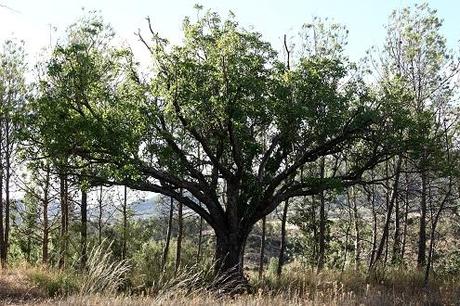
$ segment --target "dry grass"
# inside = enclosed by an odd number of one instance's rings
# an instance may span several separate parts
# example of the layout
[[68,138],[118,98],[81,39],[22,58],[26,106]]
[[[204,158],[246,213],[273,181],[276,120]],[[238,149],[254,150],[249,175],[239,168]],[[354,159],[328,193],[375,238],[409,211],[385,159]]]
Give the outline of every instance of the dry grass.
[[231,297],[220,297],[210,294],[193,294],[185,296],[179,292],[175,295],[169,294],[165,296],[148,297],[130,296],[104,297],[106,296],[73,296],[63,299],[50,300],[36,304],[45,306],[52,305],[136,305],[142,306],[153,305],[163,305],[167,306],[180,305],[207,305],[212,306],[219,305],[248,306],[303,305],[307,306],[314,305],[415,305],[457,305],[458,303],[453,301],[445,303],[435,299],[431,299],[428,294],[420,296],[402,296],[394,295],[390,292],[386,292],[370,290],[366,296],[358,296],[351,292],[338,292],[329,291],[318,293],[312,300],[303,296],[295,296],[287,294],[267,295],[263,293],[252,295],[242,295]]
[[10,305],[35,302],[40,301],[44,299],[48,296],[47,293],[37,286],[32,283],[25,272],[26,270],[22,269],[8,270],[4,270],[0,269],[0,305]]
[[87,262],[87,269],[81,277],[80,295],[89,295],[99,293],[113,294],[122,286],[125,281],[125,277],[131,269],[131,267],[127,260],[117,261],[112,260],[111,244],[102,243],[91,250]]
[[339,272],[335,271],[324,271],[319,273],[303,268],[295,263],[287,266],[285,275],[279,280],[268,273],[263,281],[258,281],[252,274],[254,293],[230,296],[217,294],[208,290],[210,283],[199,283],[204,276],[184,271],[174,282],[164,284],[161,290],[153,290],[148,294],[130,295],[108,292],[87,294],[79,290],[67,296],[60,295],[53,297],[44,298],[46,291],[37,287],[28,279],[39,273],[45,274],[51,279],[58,278],[59,272],[42,269],[17,270],[2,274],[0,280],[0,292],[8,292],[0,300],[0,304],[57,305],[228,305],[241,306],[245,305],[264,306],[287,305],[459,305],[460,297],[460,282],[453,280],[434,280],[429,288],[422,288],[419,274],[396,269],[374,278],[368,278],[363,274],[352,271]]

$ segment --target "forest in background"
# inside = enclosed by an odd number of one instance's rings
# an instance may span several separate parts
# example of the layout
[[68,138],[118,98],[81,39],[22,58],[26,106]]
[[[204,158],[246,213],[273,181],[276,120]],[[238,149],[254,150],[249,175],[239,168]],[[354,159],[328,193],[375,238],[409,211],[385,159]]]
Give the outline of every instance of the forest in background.
[[[449,50],[436,10],[424,3],[392,12],[386,27],[387,33],[383,44],[363,51],[364,58],[354,63],[346,54],[348,29],[327,19],[314,18],[303,26],[296,37],[284,36],[282,51],[263,40],[261,33],[241,27],[233,13],[224,18],[197,5],[197,16],[183,21],[183,42],[175,45],[157,33],[149,18],[136,35],[150,55],[150,67],[143,67],[129,46],[115,43],[116,35],[98,12],[87,12],[33,63],[26,62],[27,45],[17,39],[6,40],[0,52],[0,252],[2,275],[23,275],[39,292],[37,297],[68,298],[67,302],[85,304],[95,294],[106,294],[121,304],[151,304],[150,296],[168,305],[175,294],[179,304],[214,304],[218,298],[229,303],[262,305],[289,301],[293,304],[326,303],[404,304],[435,303],[453,304],[460,298],[459,127],[458,97],[460,60],[458,50]],[[242,302],[224,299],[242,293]],[[130,295],[141,299],[129,302]],[[18,296],[5,294],[6,299]]]

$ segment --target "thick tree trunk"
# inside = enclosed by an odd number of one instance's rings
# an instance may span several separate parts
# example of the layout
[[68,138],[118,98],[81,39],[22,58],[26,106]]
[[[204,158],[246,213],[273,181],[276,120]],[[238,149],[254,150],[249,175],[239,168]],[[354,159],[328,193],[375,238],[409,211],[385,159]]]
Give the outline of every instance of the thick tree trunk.
[[225,292],[235,293],[249,290],[249,284],[243,273],[243,268],[241,261],[244,251],[244,247],[246,240],[249,231],[227,228],[214,231],[216,232],[215,268],[216,279],[214,283],[214,286]]
[[243,244],[241,239],[238,239],[237,235],[230,233],[223,234],[217,234],[216,239],[216,252],[215,254],[217,267],[217,272],[221,273],[228,271],[241,271],[240,259],[243,249]]
[[286,238],[286,226],[287,216],[289,205],[289,204],[288,200],[286,200],[284,205],[282,218],[281,223],[281,231],[280,248],[279,252],[277,269],[276,274],[277,272],[277,277],[280,277],[282,273],[282,268],[285,262],[285,258]]
[[264,266],[265,248],[266,227],[266,217],[263,217],[262,220],[262,228],[261,239],[259,256],[259,260],[258,275],[259,279],[262,279],[263,275]]
[[161,267],[162,265],[162,270],[164,270],[169,252],[170,243],[172,230],[172,225],[174,209],[174,201],[172,197],[170,199],[170,204],[168,220],[167,233],[166,232],[165,245],[163,251],[162,258]]
[[81,192],[81,233],[80,231],[81,244],[80,249],[81,247],[81,260],[80,264],[82,270],[86,268],[87,256],[87,192],[83,190]]

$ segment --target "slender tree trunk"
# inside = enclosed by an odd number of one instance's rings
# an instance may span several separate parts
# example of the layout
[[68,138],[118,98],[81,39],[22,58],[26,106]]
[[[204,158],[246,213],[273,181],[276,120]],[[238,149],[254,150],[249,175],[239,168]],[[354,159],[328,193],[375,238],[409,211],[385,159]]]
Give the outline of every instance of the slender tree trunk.
[[438,220],[439,217],[442,210],[443,205],[448,196],[447,194],[445,199],[440,206],[440,207],[435,216],[433,212],[433,208],[431,190],[429,190],[428,193],[428,198],[431,216],[431,221],[430,240],[428,250],[428,256],[425,268],[424,277],[424,286],[426,287],[428,284],[430,271],[432,263],[432,256],[434,251],[436,228]]
[[433,225],[430,234],[430,240],[428,252],[428,260],[425,268],[424,277],[424,285],[425,287],[428,286],[430,270],[431,270],[433,253],[434,253],[435,235],[435,228]]
[[259,256],[259,260],[258,275],[259,279],[262,279],[263,275],[264,265],[265,249],[266,229],[266,217],[265,215],[262,219],[262,228],[261,239]]
[[175,269],[175,273],[176,275],[180,267],[181,261],[182,237],[183,239],[183,206],[181,202],[178,202],[178,222],[177,243],[176,252]]
[[397,197],[395,201],[395,207],[394,234],[393,245],[392,256],[391,260],[392,264],[397,264],[400,262],[401,244],[400,222],[400,211],[399,198]]
[[[199,216],[199,229],[198,246],[197,253],[196,262],[198,265],[201,259],[202,246],[203,232],[203,220],[202,216]],[[198,146],[197,150],[197,154],[198,160],[201,160],[201,153],[200,146]],[[199,167],[199,170],[202,171],[202,169],[203,168]]]
[[58,264],[59,268],[64,268],[66,264],[67,251],[68,227],[68,206],[67,199],[68,201],[67,190],[67,179],[65,174],[60,174],[60,191],[61,213],[61,245],[60,256]]
[[[345,250],[344,263],[342,269],[343,272],[345,269],[346,264],[348,256],[348,247],[349,241],[351,234],[354,229],[354,223],[353,201],[353,188],[351,188],[346,190],[346,203],[348,215],[348,219],[346,233],[345,246]],[[356,256],[356,251],[355,254]]]
[[[319,215],[319,242],[318,259],[317,270],[320,271],[324,268],[325,261],[326,239],[326,225],[327,219],[326,221],[325,202],[325,192],[321,191],[319,195],[320,200]],[[320,177],[324,179],[325,173],[325,158],[323,157],[320,162]]]
[[203,233],[203,219],[200,215],[199,222],[199,230],[198,245],[197,254],[196,263],[199,264],[201,260],[202,247]]
[[5,257],[6,257],[5,241],[4,228],[4,212],[3,189],[4,191],[3,185],[4,177],[3,154],[3,123],[0,117],[0,174],[0,260],[2,268],[6,267]]
[[30,231],[27,236],[27,244],[26,259],[27,263],[31,263],[31,237],[32,233]]
[[319,257],[319,245],[320,241],[319,236],[319,229],[317,217],[317,210],[318,206],[317,203],[316,196],[312,195],[311,198],[311,215],[310,213],[311,219],[311,230],[313,235],[312,252],[312,257],[314,261],[311,265],[318,265]]
[[[390,193],[390,181],[388,177],[389,177],[389,161],[385,161],[385,174],[387,178],[386,180],[386,184],[387,188],[385,196],[385,204],[387,212],[388,212],[390,211],[390,202],[391,200],[389,195],[394,193],[396,191],[392,188]],[[385,248],[383,259],[383,268],[385,269],[388,258],[389,238],[389,231],[390,229],[388,227],[388,233],[387,233],[384,241],[385,247]],[[390,212],[389,216],[391,219],[392,212]],[[394,206],[393,204],[392,207]]]
[[386,235],[385,244],[385,249],[383,263],[383,267],[385,270],[388,261],[389,247],[389,235],[390,237],[389,232],[387,236]]
[[341,271],[343,272],[345,269],[348,257],[348,248],[350,232],[350,226],[348,223],[345,233],[345,243],[344,252],[343,263]]
[[122,254],[122,258],[123,260],[127,258],[127,250],[128,230],[128,218],[127,213],[128,215],[127,206],[127,188],[128,187],[124,186],[124,192],[122,212],[123,216],[123,237]]
[[43,203],[43,226],[42,249],[42,262],[44,265],[48,265],[49,251],[49,227],[48,210],[48,206],[50,201],[49,196],[50,174],[50,169],[48,164],[47,166],[45,176],[45,181]]
[[86,268],[87,256],[87,193],[85,190],[81,190],[81,234],[80,232],[81,238],[81,260],[80,264],[82,270]]
[[402,159],[399,156],[396,164],[395,175],[392,194],[388,204],[387,213],[385,224],[383,230],[382,236],[376,253],[375,258],[371,265],[372,269],[380,259],[384,251],[385,246],[387,246],[387,243],[391,218],[393,208],[396,200],[400,174],[401,163]]
[[162,257],[162,261],[161,266],[162,264],[162,270],[164,270],[166,264],[169,251],[171,237],[172,229],[172,225],[174,209],[174,201],[172,197],[170,199],[170,204],[168,220],[168,224],[165,242],[165,245],[163,251]]
[[[289,202],[290,201],[286,200],[284,205],[281,226],[281,234],[280,247],[278,259],[277,273],[277,277],[280,278],[282,273],[282,269],[285,261],[286,236],[286,227],[287,215],[289,206]],[[290,51],[287,44],[287,38],[285,34],[284,36],[284,45],[287,57],[287,69],[289,72],[290,68]]]
[[356,194],[355,188],[353,186],[352,188],[352,196],[353,212],[353,216],[355,231],[355,263],[355,271],[359,270],[360,266],[361,254],[361,240],[360,217],[357,205]]
[[377,211],[376,212],[375,202],[375,189],[373,185],[372,190],[368,192],[368,200],[371,204],[372,212],[373,223],[372,234],[372,247],[371,254],[369,262],[369,270],[374,260],[377,247],[378,224]]
[[5,169],[5,213],[4,228],[5,226],[4,235],[4,248],[2,256],[2,264],[5,268],[7,266],[8,258],[9,243],[10,221],[10,190],[11,168],[11,156],[9,124],[9,118],[6,121],[6,136]]
[[420,212],[419,235],[418,243],[417,262],[417,267],[422,268],[426,263],[426,215],[427,211],[426,202],[428,180],[426,171],[422,169],[421,174],[421,193]]
[[[424,286],[427,287],[428,285],[430,269],[431,269],[435,248],[435,240],[436,228],[440,217],[443,211],[445,206],[449,200],[452,192],[453,184],[453,180],[452,176],[449,176],[449,182],[448,189],[435,214],[434,215],[432,200],[431,189],[429,192],[429,199],[431,218],[431,227],[430,242],[429,247],[428,260],[425,271]],[[449,146],[448,130],[446,125],[446,121],[444,121],[445,134],[447,161],[451,165],[450,144]]]
[[[408,223],[409,203],[409,181],[407,171],[405,174],[405,184],[404,205],[404,223],[402,236],[401,249],[401,261],[404,261],[404,259],[406,248],[407,233],[408,227]],[[406,163],[406,170],[407,168],[407,161]]]
[[[428,259],[425,270],[424,283],[425,288],[428,286],[429,278],[430,271],[433,264],[433,258],[435,250],[435,240],[436,228],[440,217],[445,205],[449,199],[452,189],[452,176],[449,179],[449,188],[447,193],[441,203],[435,215],[433,217],[433,212],[432,208],[433,208],[431,201],[431,193],[430,196],[431,220],[431,226],[430,241],[428,255]],[[450,155],[448,158],[450,159]]]
[[289,205],[289,204],[288,200],[286,200],[284,205],[282,218],[281,223],[281,231],[280,248],[279,252],[277,269],[276,274],[277,272],[277,277],[280,277],[282,273],[282,268],[285,262],[285,258],[286,238],[286,226],[287,216]]
[[102,225],[103,211],[103,187],[101,184],[99,192],[98,205],[98,244],[101,245],[102,241],[102,231],[103,223]]

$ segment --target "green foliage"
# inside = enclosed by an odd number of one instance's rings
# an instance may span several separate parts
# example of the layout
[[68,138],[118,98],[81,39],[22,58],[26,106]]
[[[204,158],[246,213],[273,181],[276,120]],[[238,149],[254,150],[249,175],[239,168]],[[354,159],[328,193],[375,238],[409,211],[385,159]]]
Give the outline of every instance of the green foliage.
[[[150,241],[145,242],[133,255],[133,264],[134,268],[131,280],[133,287],[157,291],[164,287],[180,281],[176,280],[175,265],[175,240],[172,240],[170,250],[165,267],[162,270],[161,261],[164,245],[162,242]],[[199,271],[205,271],[212,267],[213,259],[212,250],[204,245],[203,250],[202,259],[198,264],[196,260],[196,246],[191,240],[185,240],[182,245],[181,260],[181,266],[180,270],[185,272],[183,276],[201,272]]]
[[438,269],[436,270],[438,274],[443,276],[446,277],[458,277],[460,274],[460,251],[455,249],[448,253],[440,257],[437,264],[438,264]]
[[75,274],[70,271],[60,271],[44,270],[36,269],[28,272],[28,278],[41,289],[47,293],[51,297],[64,296],[72,294],[78,291],[79,286],[79,282],[78,278]]
[[267,269],[267,274],[273,276],[271,277],[276,277],[276,273],[278,264],[278,259],[274,257],[272,257],[269,259],[269,263]]
[[[71,28],[66,43],[56,48],[47,66],[47,78],[42,82],[40,97],[32,104],[35,118],[32,122],[50,155],[65,159],[71,167],[91,162],[89,171],[99,174],[98,179],[121,182],[129,180],[133,187],[168,193],[161,187],[154,186],[146,179],[150,177],[177,185],[177,179],[197,181],[196,165],[202,163],[195,154],[187,154],[200,143],[211,163],[219,164],[219,171],[228,176],[232,173],[240,178],[242,209],[250,213],[264,196],[263,189],[280,171],[283,159],[305,165],[308,160],[299,159],[299,152],[307,153],[321,146],[327,147],[321,154],[340,151],[355,163],[355,171],[359,173],[372,153],[373,137],[377,137],[382,146],[376,149],[391,153],[398,148],[395,142],[405,141],[397,131],[406,129],[392,120],[394,114],[403,115],[397,108],[375,108],[377,98],[359,77],[344,79],[353,69],[344,59],[319,54],[303,57],[289,70],[269,44],[257,32],[241,29],[234,18],[222,19],[217,14],[209,12],[195,22],[185,19],[183,27],[185,37],[182,45],[170,46],[156,35],[151,50],[155,66],[155,74],[148,83],[139,79],[130,52],[110,45],[112,34],[98,17],[90,16]],[[261,178],[252,166],[261,160],[266,149],[264,141],[278,139],[268,158]],[[303,182],[306,189],[317,189],[317,180],[313,177]],[[328,188],[341,186],[341,180],[332,180]],[[388,140],[390,134],[398,135]],[[198,192],[189,188],[194,195]]]

